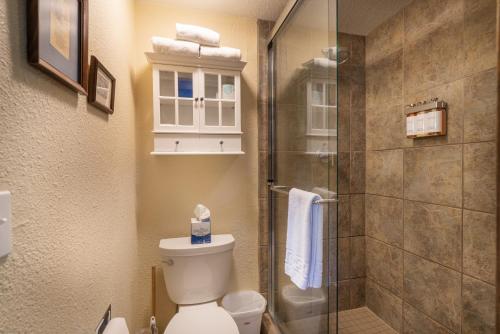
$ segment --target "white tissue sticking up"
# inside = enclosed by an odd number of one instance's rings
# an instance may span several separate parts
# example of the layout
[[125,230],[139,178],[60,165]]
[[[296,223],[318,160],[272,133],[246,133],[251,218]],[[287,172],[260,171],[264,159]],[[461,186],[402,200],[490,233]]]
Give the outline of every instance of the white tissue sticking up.
[[104,334],[129,334],[129,331],[126,322],[124,318],[113,318],[106,327],[104,331]]
[[197,219],[201,221],[205,220],[209,218],[210,218],[210,211],[208,208],[201,204],[197,204],[194,210],[194,214]]

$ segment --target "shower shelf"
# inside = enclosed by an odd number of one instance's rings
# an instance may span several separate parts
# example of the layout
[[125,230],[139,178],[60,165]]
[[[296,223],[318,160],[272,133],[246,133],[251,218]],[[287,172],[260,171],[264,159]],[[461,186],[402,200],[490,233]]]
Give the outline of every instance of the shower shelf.
[[[279,193],[286,195],[288,195],[290,190],[292,189],[292,187],[280,185],[275,185],[269,184],[269,189],[274,192]],[[328,198],[326,199],[322,199],[316,200],[312,203],[315,204],[320,204],[333,203],[337,203],[339,199],[335,198]]]

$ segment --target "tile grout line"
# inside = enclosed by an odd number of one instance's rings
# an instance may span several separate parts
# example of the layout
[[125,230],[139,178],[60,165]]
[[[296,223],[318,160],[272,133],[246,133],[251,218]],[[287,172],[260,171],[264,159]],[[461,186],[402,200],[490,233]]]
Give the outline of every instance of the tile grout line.
[[376,196],[380,197],[389,198],[393,199],[398,200],[408,201],[418,203],[432,205],[449,208],[456,209],[465,210],[473,212],[481,213],[496,216],[496,214],[495,213],[473,209],[461,206],[454,206],[443,204],[429,202],[407,198],[403,198],[395,196],[372,193],[367,192],[366,195],[372,196]]
[[485,284],[492,287],[495,287],[495,285],[473,275],[466,273],[464,273],[447,265],[445,265],[436,261],[415,253],[409,250],[404,249],[377,238],[373,236],[367,235],[367,237],[372,239],[389,247],[395,248],[402,251],[402,252],[419,258],[425,260],[434,264],[445,268],[461,275],[472,278]]

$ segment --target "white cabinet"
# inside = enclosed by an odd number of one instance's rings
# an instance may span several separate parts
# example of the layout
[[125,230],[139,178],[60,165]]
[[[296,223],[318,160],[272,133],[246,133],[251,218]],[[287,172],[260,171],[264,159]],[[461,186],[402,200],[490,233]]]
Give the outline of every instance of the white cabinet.
[[153,71],[153,96],[154,150],[152,154],[164,155],[169,154],[244,154],[241,150],[241,91],[240,74],[246,62],[234,61],[212,63],[206,60],[201,61],[197,58],[185,60],[185,65],[178,65],[182,61],[177,58],[173,60],[166,55],[152,54],[147,54],[148,60],[152,63]]

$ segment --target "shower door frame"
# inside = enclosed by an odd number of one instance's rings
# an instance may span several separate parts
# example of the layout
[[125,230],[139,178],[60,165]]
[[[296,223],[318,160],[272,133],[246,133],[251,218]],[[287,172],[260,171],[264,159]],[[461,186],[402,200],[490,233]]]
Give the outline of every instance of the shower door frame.
[[[276,21],[267,39],[268,85],[268,100],[267,104],[268,114],[268,144],[267,185],[269,236],[268,245],[268,284],[267,288],[268,294],[268,310],[274,322],[276,323],[275,305],[275,294],[273,289],[275,280],[275,261],[276,257],[274,244],[275,245],[276,238],[274,226],[275,217],[274,217],[276,205],[275,200],[275,195],[271,189],[276,178],[276,119],[275,115],[276,109],[276,102],[275,95],[276,89],[275,70],[275,55],[273,42],[276,36],[289,19],[305,0],[290,0]],[[335,264],[335,268],[328,267],[327,277],[328,305],[328,334],[334,334],[330,332],[330,296],[329,289],[333,287],[338,290],[337,277],[334,281],[330,281],[330,270],[334,270],[338,273],[338,262],[336,259]],[[338,291],[335,294],[335,334],[338,333]],[[335,242],[335,253],[337,257],[339,253],[338,246],[338,242]],[[332,210],[330,203],[325,211],[329,216],[329,210]],[[335,33],[338,34],[337,23],[336,21]],[[329,258],[330,252],[327,255],[328,258],[327,263],[331,263]],[[338,0],[326,0],[329,4],[334,1]],[[335,75],[338,79],[337,69]],[[337,227],[338,225],[338,212],[337,214]],[[330,242],[329,235],[326,240]],[[330,168],[330,162],[328,162],[328,168]],[[330,234],[329,227],[327,234]],[[328,139],[329,147],[330,143]]]

